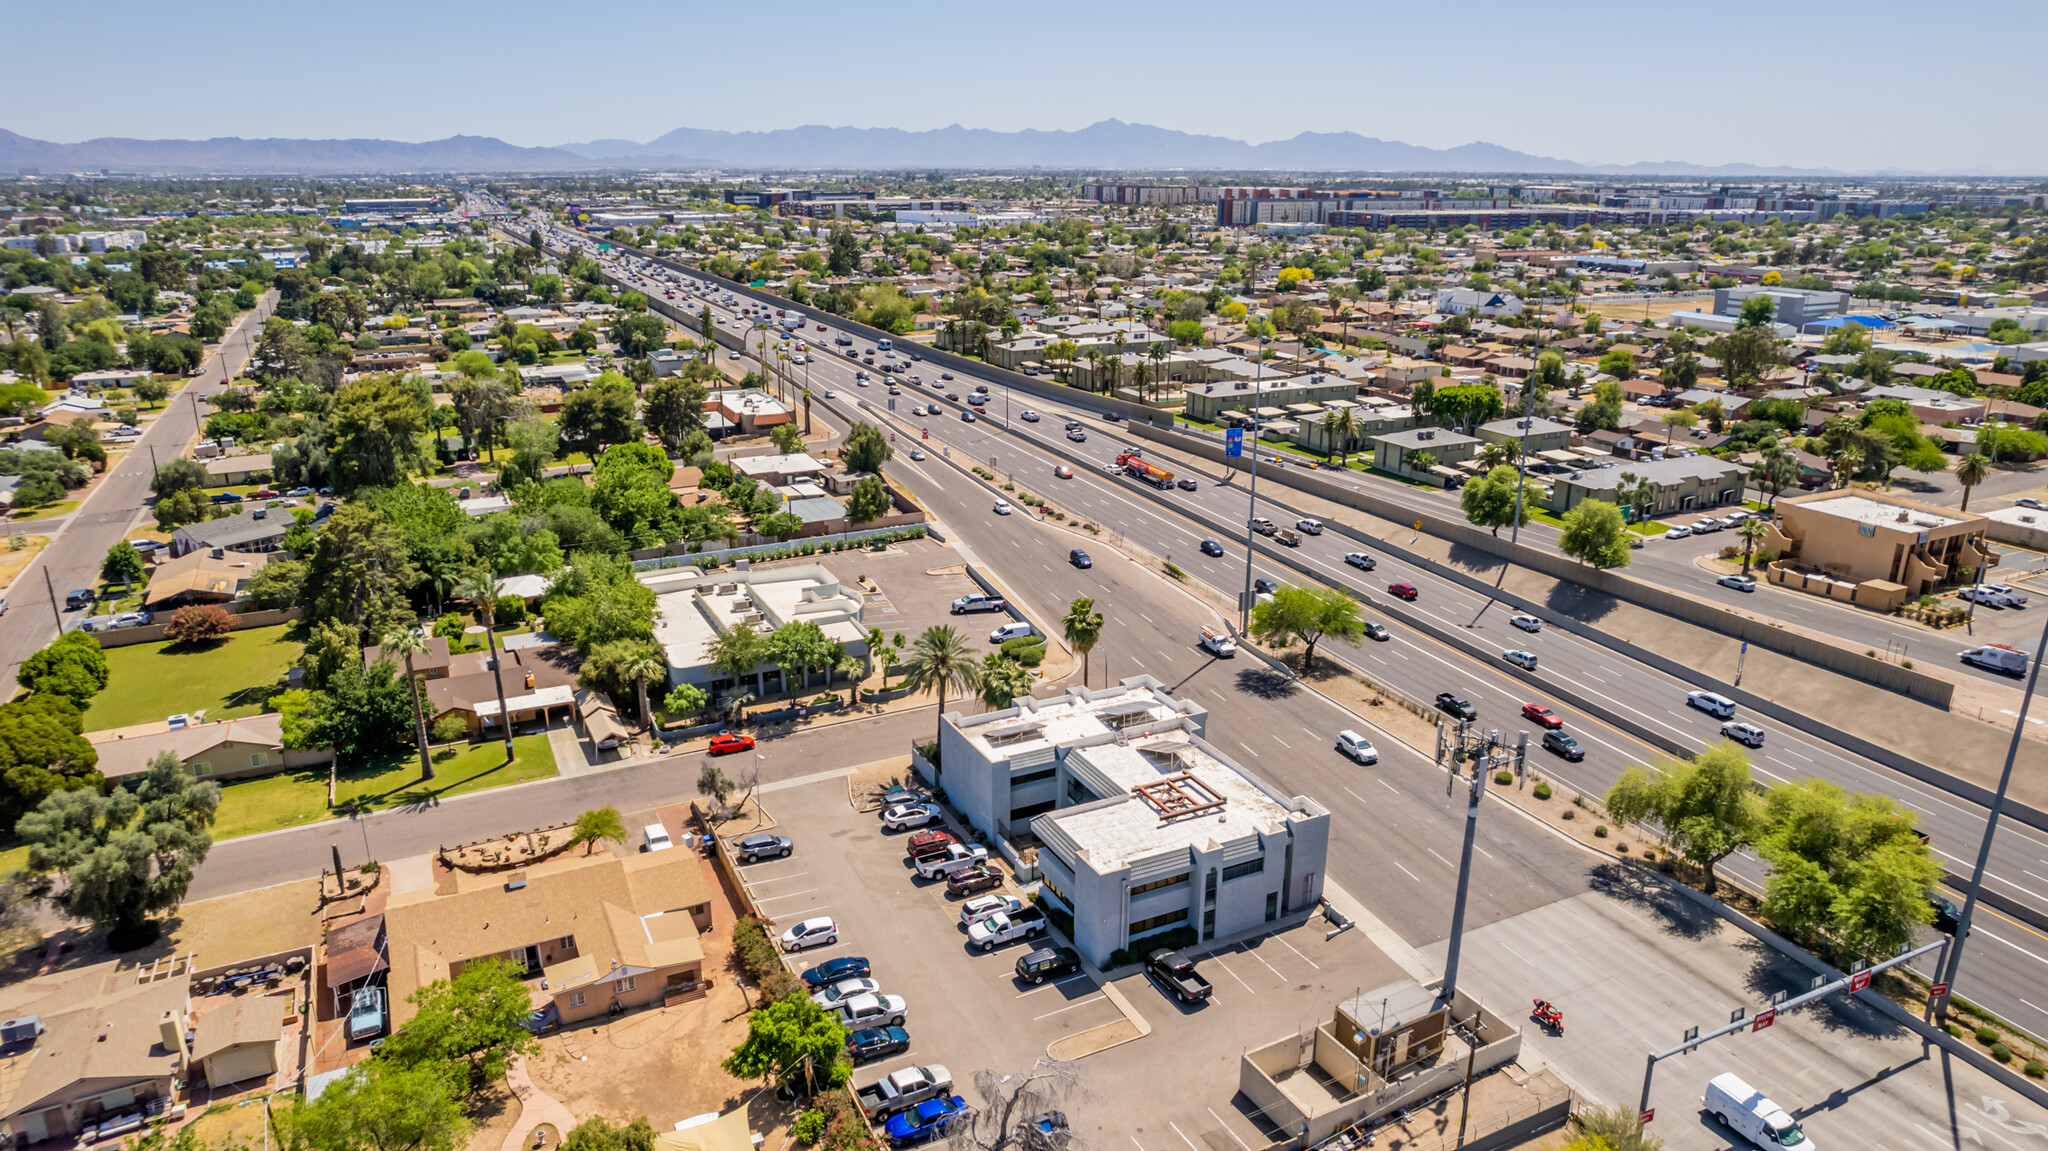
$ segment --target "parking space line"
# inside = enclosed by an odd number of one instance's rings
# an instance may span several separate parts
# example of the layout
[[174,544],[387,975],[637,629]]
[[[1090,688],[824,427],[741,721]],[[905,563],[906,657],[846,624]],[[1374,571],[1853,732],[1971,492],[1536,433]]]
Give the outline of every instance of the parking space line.
[[1106,1000],[1107,996],[1099,994],[1090,998],[1078,1001],[1065,1007],[1034,1017],[1034,1021],[1040,1020],[1093,1003]]
[[1257,994],[1245,981],[1218,956],[1216,959],[1217,965],[1221,967],[1228,973],[1232,975],[1249,994]]
[[778,882],[789,879],[807,876],[810,872],[806,871],[784,876],[777,876],[757,880],[749,877],[748,884],[749,888],[765,883]]
[[1202,1151],[1202,1149],[1195,1144],[1176,1125],[1169,1121],[1169,1126],[1184,1140],[1193,1151]]
[[1285,939],[1277,935],[1272,937],[1283,946],[1286,947],[1314,969],[1320,970],[1320,966],[1310,959],[1304,954],[1287,943]]
[[1240,945],[1242,951],[1260,962],[1284,982],[1287,978],[1255,951],[1251,950],[1248,946]]
[[1090,978],[1087,974],[1082,973],[1046,985],[1033,988],[1028,991],[1020,993],[1013,997],[1019,999],[1058,987],[1065,983],[1080,980],[1086,980]]
[[818,889],[804,889],[804,890],[781,895],[764,897],[756,896],[754,901],[758,904],[778,899],[789,898],[805,895],[815,894]]
[[1250,1151],[1249,1146],[1232,1130],[1219,1114],[1215,1112],[1213,1108],[1208,1108],[1209,1112],[1218,1123],[1244,1151]]

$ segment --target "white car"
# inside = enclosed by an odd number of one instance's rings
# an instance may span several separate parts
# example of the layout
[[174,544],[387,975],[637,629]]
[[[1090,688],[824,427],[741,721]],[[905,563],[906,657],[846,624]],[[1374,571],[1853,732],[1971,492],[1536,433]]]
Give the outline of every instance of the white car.
[[1669,540],[1686,538],[1693,534],[1692,528],[1681,525],[1672,527],[1664,534],[1663,538]]
[[1376,559],[1368,554],[1360,552],[1352,552],[1346,554],[1344,558],[1346,563],[1362,570],[1370,571],[1376,567]]
[[1754,577],[1733,573],[1720,576],[1716,581],[1717,585],[1731,588],[1738,591],[1749,593],[1754,593],[1756,586],[1756,581]]
[[2025,497],[2015,501],[2017,506],[2037,510],[2048,510],[2048,504],[2037,498]]
[[834,920],[828,916],[804,920],[784,931],[778,939],[784,952],[793,952],[816,946],[837,943],[838,930]]
[[1347,729],[1340,732],[1337,737],[1337,746],[1340,751],[1361,765],[1372,765],[1378,762],[1378,754],[1373,744],[1364,736],[1352,730]]
[[1518,629],[1531,633],[1536,633],[1542,631],[1542,622],[1539,618],[1526,614],[1518,614],[1510,618],[1510,623]]
[[1534,670],[1538,665],[1538,658],[1534,653],[1520,649],[1509,649],[1502,652],[1502,656],[1506,661],[1525,670]]
[[911,803],[895,805],[885,810],[880,818],[885,829],[897,830],[921,827],[939,820],[941,816],[939,808],[932,804]]
[[922,461],[927,458],[925,453],[919,448],[912,448],[910,452],[910,458],[914,461]]
[[1002,499],[998,499],[995,503],[993,508],[994,514],[1006,516],[1012,514],[1013,508],[1011,504],[1006,500]]
[[1323,533],[1324,528],[1320,521],[1310,518],[1303,518],[1297,521],[1297,529],[1309,535],[1319,535]]
[[812,999],[817,1005],[830,1009],[844,1001],[860,995],[880,995],[879,984],[871,978],[849,978],[824,988],[813,994]]
[[[1026,422],[1039,422],[1041,418],[1039,414],[1034,411],[1029,409],[1025,409],[1020,414],[1020,419]],[[912,382],[916,382],[914,376]]]
[[838,397],[836,390],[828,389],[824,393],[825,399],[837,399]]
[[1760,748],[1765,743],[1765,732],[1761,728],[1749,723],[1731,720],[1721,725],[1721,734],[1751,748]]
[[960,920],[963,925],[970,925],[994,914],[1009,914],[1022,910],[1024,902],[1016,897],[997,894],[975,897],[963,904],[960,913]]
[[2028,602],[2027,596],[2017,589],[2009,585],[2001,584],[1984,584],[1983,590],[2003,596],[2013,604],[2022,606]]

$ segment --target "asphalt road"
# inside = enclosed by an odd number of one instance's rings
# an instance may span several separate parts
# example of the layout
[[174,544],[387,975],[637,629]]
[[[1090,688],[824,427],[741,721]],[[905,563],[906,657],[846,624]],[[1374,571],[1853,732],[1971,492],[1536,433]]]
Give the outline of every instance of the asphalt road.
[[[53,606],[66,618],[82,616],[90,612],[62,612],[62,597],[71,589],[95,587],[106,550],[129,533],[143,517],[153,469],[151,448],[160,463],[180,456],[197,436],[204,417],[212,413],[203,402],[246,364],[257,332],[275,307],[276,295],[269,292],[231,329],[203,363],[201,371],[144,430],[80,507],[59,521],[49,543],[14,582],[8,593],[7,627],[0,627],[0,698],[11,698],[15,689],[15,673],[23,659],[55,638],[60,628]],[[43,534],[48,525],[33,520],[8,529]],[[54,606],[48,592],[52,586],[59,598]]]

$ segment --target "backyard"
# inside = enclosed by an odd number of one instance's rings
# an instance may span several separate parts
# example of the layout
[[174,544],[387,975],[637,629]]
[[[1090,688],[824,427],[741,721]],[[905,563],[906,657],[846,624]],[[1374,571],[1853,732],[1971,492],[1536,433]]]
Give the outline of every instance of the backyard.
[[259,714],[266,698],[280,687],[288,669],[298,661],[302,648],[294,624],[240,630],[213,644],[188,645],[165,641],[110,648],[105,653],[109,669],[108,686],[92,700],[85,720],[89,730],[103,730],[161,720],[173,714],[204,712],[207,721]]
[[558,771],[546,733],[515,737],[513,762],[506,764],[500,741],[444,746],[433,753],[436,779],[420,781],[417,755],[411,749],[342,768],[337,777],[336,807],[327,806],[327,771],[324,767],[290,771],[267,777],[225,784],[213,835],[220,839],[300,826],[354,810],[367,810],[420,804],[470,792],[554,777]]

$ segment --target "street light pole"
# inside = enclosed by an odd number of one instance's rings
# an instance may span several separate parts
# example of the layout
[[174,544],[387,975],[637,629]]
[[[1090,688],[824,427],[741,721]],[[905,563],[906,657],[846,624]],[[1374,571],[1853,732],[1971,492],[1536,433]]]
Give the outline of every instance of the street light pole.
[[1520,450],[1518,454],[1518,472],[1516,494],[1516,512],[1511,530],[1511,543],[1518,542],[1519,531],[1523,518],[1523,509],[1529,437],[1533,423],[1533,405],[1538,378],[1542,370],[1541,358],[1544,353],[1542,338],[1542,324],[1539,316],[1538,323],[1538,343],[1535,367],[1524,381],[1525,405]]
[[1260,335],[1258,347],[1258,363],[1255,372],[1254,403],[1252,432],[1249,498],[1246,533],[1246,553],[1244,587],[1240,605],[1240,632],[1248,631],[1255,550],[1256,495],[1258,471],[1258,452],[1257,445],[1259,434],[1263,368],[1263,354],[1265,337]]

